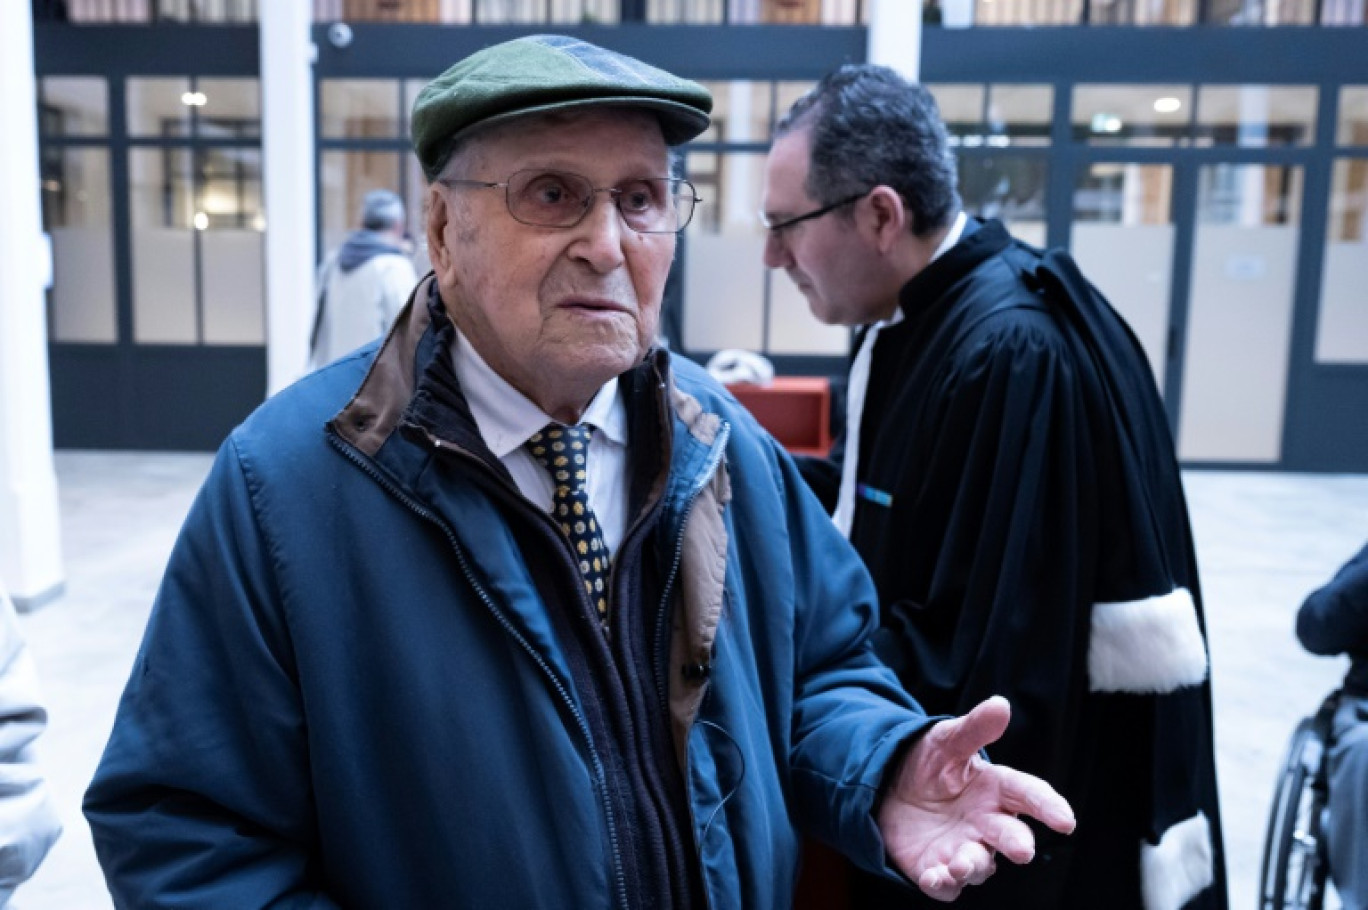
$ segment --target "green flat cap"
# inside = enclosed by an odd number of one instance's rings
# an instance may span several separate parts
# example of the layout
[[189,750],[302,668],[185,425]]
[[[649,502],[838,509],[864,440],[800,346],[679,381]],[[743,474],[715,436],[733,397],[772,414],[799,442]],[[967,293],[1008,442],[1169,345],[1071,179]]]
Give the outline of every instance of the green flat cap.
[[480,50],[454,65],[423,88],[415,100],[410,123],[415,151],[427,177],[432,180],[444,165],[454,137],[466,129],[533,113],[595,105],[623,105],[648,109],[658,116],[666,144],[679,145],[702,133],[709,126],[712,97],[703,86],[626,56],[568,36],[538,35],[519,38]]

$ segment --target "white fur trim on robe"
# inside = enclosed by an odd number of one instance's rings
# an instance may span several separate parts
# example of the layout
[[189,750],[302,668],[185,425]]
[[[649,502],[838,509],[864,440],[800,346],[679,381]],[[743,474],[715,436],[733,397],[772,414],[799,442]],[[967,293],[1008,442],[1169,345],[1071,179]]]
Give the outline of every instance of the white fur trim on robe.
[[1203,682],[1207,674],[1207,655],[1193,600],[1187,589],[1178,588],[1168,594],[1131,602],[1099,603],[1093,607],[1088,659],[1091,691],[1160,694]]
[[1209,823],[1202,812],[1175,825],[1164,832],[1158,845],[1142,844],[1141,863],[1143,899],[1146,910],[1179,910],[1190,900],[1214,882],[1213,853]]

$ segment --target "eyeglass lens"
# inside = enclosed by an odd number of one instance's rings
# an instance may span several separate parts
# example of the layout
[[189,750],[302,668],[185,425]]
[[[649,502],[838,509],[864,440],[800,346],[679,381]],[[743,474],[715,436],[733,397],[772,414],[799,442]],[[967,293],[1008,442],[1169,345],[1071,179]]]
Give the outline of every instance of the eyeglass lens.
[[[596,190],[586,177],[566,172],[529,170],[517,172],[508,179],[507,198],[510,213],[518,220],[531,225],[551,227],[571,227],[579,222],[591,206]],[[695,201],[692,187],[687,181],[671,178],[635,178],[603,190],[611,194],[625,223],[634,230],[645,233],[663,233],[679,231],[690,221]]]

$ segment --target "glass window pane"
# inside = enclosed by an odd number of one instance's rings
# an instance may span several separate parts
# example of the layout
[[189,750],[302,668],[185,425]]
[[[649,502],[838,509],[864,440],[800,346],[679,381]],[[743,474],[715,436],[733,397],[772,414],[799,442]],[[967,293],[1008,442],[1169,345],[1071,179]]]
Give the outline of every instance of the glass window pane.
[[1249,26],[1308,25],[1313,23],[1317,0],[1279,0],[1273,3],[1262,0],[1210,0],[1207,10],[1207,23],[1215,25]]
[[208,344],[265,344],[263,242],[265,224],[261,204],[261,164],[259,149],[228,148],[203,150],[200,154],[203,180],[199,206],[206,214],[205,227],[198,232],[203,302],[203,341]]
[[702,83],[713,96],[712,124],[694,142],[763,143],[770,139],[772,82],[735,80],[731,81]]
[[51,301],[49,337],[58,342],[116,343],[117,333],[110,201],[109,151],[102,148],[44,148],[42,156],[42,197],[44,229],[51,239],[54,271]]
[[126,111],[129,136],[186,136],[190,134],[191,112],[199,98],[191,91],[190,79],[183,77],[164,78],[142,77],[129,77],[126,83]]
[[987,143],[996,146],[1017,145],[1040,146],[1049,145],[1053,115],[1053,90],[1052,86],[1026,85],[991,85],[989,89],[988,104]]
[[1337,138],[1338,145],[1368,146],[1368,86],[1346,86],[1340,90]]
[[1074,90],[1072,109],[1072,132],[1074,140],[1098,145],[1149,146],[1160,147],[1186,145],[1192,110],[1191,87],[1180,85],[1148,85],[1140,86],[1098,84],[1077,86]]
[[977,84],[925,84],[935,100],[942,119],[946,125],[952,146],[963,145],[973,147],[983,145],[985,86]]
[[195,281],[194,225],[196,212],[192,155],[186,149],[131,149],[129,154],[129,185],[132,259],[134,335],[136,342],[195,344],[199,338]]
[[151,7],[153,0],[124,0],[115,5],[101,0],[68,0],[66,5],[68,18],[72,22],[98,23],[109,22],[148,22],[152,20]]
[[[680,24],[718,24],[722,22],[725,0],[647,0],[646,20],[651,23]],[[754,21],[758,14],[757,0],[742,0],[752,5],[744,14],[749,17],[746,21]]]
[[409,79],[402,82],[403,99],[398,113],[399,127],[404,138],[410,138],[411,115],[414,103],[419,93],[429,80],[423,79]]
[[[239,0],[156,0],[155,7],[156,18],[165,21],[191,23],[248,23],[256,21],[256,3]],[[131,3],[126,0],[114,4],[104,3],[99,5],[106,7],[146,6],[147,0],[135,0]]]
[[1084,271],[1128,322],[1143,346],[1160,390],[1164,385],[1170,318],[1170,298],[1175,230],[1171,218],[1173,166],[1126,163],[1095,163],[1081,173],[1074,195],[1074,222],[1071,233],[1071,251]]
[[[1039,0],[973,0],[972,24],[992,26],[1019,25],[1072,25],[1080,22],[1084,0],[1055,0],[1043,3]],[[964,21],[965,26],[969,24],[968,17],[958,11],[961,4],[971,0],[941,0],[944,11],[943,18],[946,23]]]
[[1244,86],[1203,86],[1199,88],[1196,138],[1199,145],[1233,145],[1247,147],[1261,147],[1310,144],[1314,139],[1317,88],[1309,86]]
[[[401,176],[401,160],[410,153],[394,151],[328,151],[323,153],[320,178],[322,222],[320,254],[325,256],[340,246],[350,232],[358,227],[361,204],[365,194],[374,189],[387,189],[401,193],[405,192]],[[422,234],[422,212],[415,210],[411,198],[407,213],[411,234]],[[415,164],[408,171],[418,171]]]
[[1354,26],[1368,24],[1368,9],[1365,5],[1364,0],[1323,0],[1321,7],[1321,24],[1331,26]]
[[196,80],[195,90],[205,99],[197,109],[198,123],[197,132],[201,137],[220,138],[247,138],[260,136],[260,101],[258,80],[250,78],[205,78]]
[[[760,22],[768,24],[816,24],[821,21],[822,5],[821,0],[760,0]],[[733,5],[743,8],[747,5],[744,1]]]
[[959,161],[960,192],[966,212],[985,218],[999,218],[1014,235],[1030,244],[1043,247],[1046,235],[1045,202],[1048,168],[1047,161],[1041,157],[1030,158],[1007,155],[963,155]]
[[1364,289],[1368,287],[1368,159],[1346,159],[1336,160],[1333,171],[1320,304],[1314,359],[1321,363],[1368,364],[1368,306],[1364,299]]
[[620,16],[620,0],[552,0],[550,7],[550,21],[559,24],[618,24]]
[[1091,25],[1145,25],[1184,26],[1193,24],[1196,19],[1196,0],[1092,0],[1089,12]]
[[39,119],[40,129],[45,136],[76,136],[103,135],[108,132],[108,93],[106,79],[98,77],[45,77],[40,81],[41,97]]
[[1180,459],[1275,463],[1280,457],[1291,331],[1293,294],[1302,188],[1301,169],[1280,166],[1217,164],[1200,169],[1198,203],[1178,439]]
[[681,346],[688,351],[706,352],[727,348],[762,349],[765,268],[762,260],[764,236],[757,219],[763,175],[763,154],[696,152],[687,154],[686,171],[703,200],[686,234],[682,333]]
[[400,113],[400,90],[398,82],[392,79],[329,79],[322,82],[321,93],[321,132],[324,137],[356,138],[395,137],[407,135],[406,115]]
[[546,21],[546,0],[475,0],[477,22],[482,24],[529,23],[542,23]]

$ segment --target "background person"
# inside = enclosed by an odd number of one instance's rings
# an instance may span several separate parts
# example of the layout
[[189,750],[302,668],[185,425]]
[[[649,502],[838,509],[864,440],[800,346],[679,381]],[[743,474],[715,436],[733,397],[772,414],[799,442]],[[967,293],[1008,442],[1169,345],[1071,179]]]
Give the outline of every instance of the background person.
[[324,262],[318,276],[319,294],[311,338],[310,366],[315,369],[383,335],[390,327],[414,287],[416,276],[410,253],[405,244],[406,216],[404,203],[398,195],[388,190],[373,190],[363,197],[359,229],[351,233],[337,251]]
[[1331,874],[1344,910],[1368,910],[1368,545],[1347,562],[1330,582],[1308,596],[1297,613],[1296,629],[1298,638],[1306,649],[1318,655],[1348,654],[1351,662],[1343,684],[1333,723],[1333,747],[1329,756],[1329,799],[1330,821],[1327,834]]
[[1073,824],[1067,805],[1043,782],[978,757],[1009,720],[1006,702],[992,698],[962,718],[932,723],[874,656],[868,642],[875,616],[869,578],[779,446],[700,368],[651,347],[675,243],[696,202],[691,185],[669,175],[670,149],[705,130],[712,99],[701,86],[576,39],[539,35],[490,47],[457,64],[418,94],[411,133],[429,185],[427,230],[433,267],[384,343],[318,371],[265,403],[225,443],[177,543],[85,808],[108,885],[119,906],[774,908],[792,905],[800,828],[842,848],[869,870],[900,871],[943,900],[992,873],[997,855],[1022,863],[1034,853],[1026,812],[1063,832]]
[[[1181,483],[1165,414],[1141,350],[1126,326],[1059,251],[1045,255],[1012,239],[1000,222],[966,218],[957,192],[956,164],[931,94],[882,66],[845,66],[823,80],[780,121],[764,175],[765,264],[787,271],[821,322],[860,327],[839,460],[807,464],[809,478],[871,570],[882,606],[876,649],[930,712],[958,713],[996,692],[1013,702],[1013,721],[992,757],[1047,779],[1072,802],[1080,824],[1075,838],[1040,837],[1040,861],[1006,870],[960,899],[964,907],[1112,910],[1225,908],[1226,898],[1213,753],[1208,667],[1196,563]],[[856,907],[910,907],[925,903],[876,880],[858,878]]]

